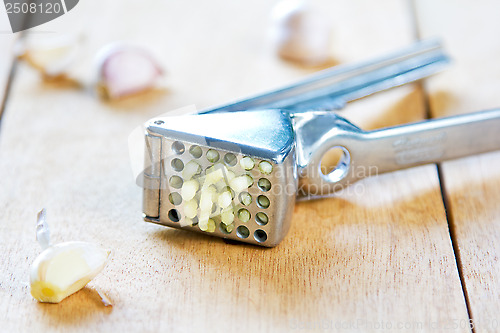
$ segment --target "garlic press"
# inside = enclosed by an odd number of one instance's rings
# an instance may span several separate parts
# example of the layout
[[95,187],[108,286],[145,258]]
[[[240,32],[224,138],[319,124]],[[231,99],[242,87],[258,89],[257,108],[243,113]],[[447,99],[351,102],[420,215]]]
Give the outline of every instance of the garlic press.
[[[358,65],[331,69],[293,85],[254,97],[205,110],[195,115],[155,118],[145,123],[146,143],[145,166],[143,174],[143,212],[145,221],[267,247],[274,247],[284,238],[290,227],[294,205],[297,198],[309,199],[328,195],[366,176],[414,166],[499,149],[500,139],[495,134],[500,127],[500,109],[366,132],[330,110],[342,108],[346,102],[424,77],[442,68],[448,61],[437,42],[421,42],[406,50],[390,56]],[[331,149],[338,149],[342,153],[335,168],[326,172],[321,169],[321,159]]]

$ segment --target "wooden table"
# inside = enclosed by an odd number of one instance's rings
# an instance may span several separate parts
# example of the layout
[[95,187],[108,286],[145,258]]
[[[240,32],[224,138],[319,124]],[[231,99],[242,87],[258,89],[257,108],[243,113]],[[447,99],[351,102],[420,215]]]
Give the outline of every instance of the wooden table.
[[[280,245],[270,250],[246,245],[229,245],[218,239],[144,223],[141,218],[141,190],[134,182],[128,161],[127,138],[132,130],[151,117],[187,105],[210,106],[288,83],[316,70],[298,67],[276,58],[268,39],[269,12],[276,1],[257,0],[243,4],[235,1],[109,1],[85,0],[67,15],[30,31],[39,34],[83,31],[85,62],[102,46],[117,40],[125,40],[149,47],[168,69],[168,92],[163,95],[117,103],[102,103],[90,89],[44,84],[36,72],[19,63],[6,98],[0,134],[0,332],[128,331],[139,332],[184,332],[338,331],[471,332],[498,332],[500,328],[499,282],[500,266],[500,156],[499,152],[377,176],[360,182],[358,188],[327,199],[300,203],[295,207],[292,230]],[[450,68],[433,78],[351,103],[341,114],[368,129],[500,106],[500,26],[498,1],[408,1],[387,0],[325,1],[314,2],[332,21],[334,37],[331,50],[335,63],[350,63],[401,48],[420,38],[441,37],[454,61]],[[39,304],[29,295],[29,267],[40,250],[35,240],[36,212],[46,206],[54,241],[80,240],[94,242],[113,250],[113,257],[103,272],[86,288],[57,305]],[[0,34],[0,95],[5,91],[11,66],[12,34]],[[110,296],[115,306],[104,308],[92,286],[97,286]]]

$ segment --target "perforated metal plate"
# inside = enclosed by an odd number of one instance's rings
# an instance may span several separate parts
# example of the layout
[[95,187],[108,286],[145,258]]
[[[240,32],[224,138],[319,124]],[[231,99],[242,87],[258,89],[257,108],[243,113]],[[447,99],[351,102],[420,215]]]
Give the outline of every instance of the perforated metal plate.
[[[177,228],[184,228],[217,236],[267,246],[272,246],[278,243],[286,233],[289,227],[289,206],[293,208],[296,186],[293,175],[293,163],[277,164],[271,161],[237,153],[163,138],[162,149],[162,184],[160,194],[160,223]],[[213,205],[208,216],[208,222],[200,203],[209,186],[216,190],[213,200]],[[231,201],[228,207],[222,207],[219,203],[219,198],[231,188]],[[186,194],[187,182],[198,183],[195,196],[191,198],[191,194]],[[213,184],[208,180],[217,171],[223,177]],[[246,179],[249,185],[243,188],[233,185],[239,180]],[[196,203],[196,216],[192,214],[193,201]],[[192,177],[193,169],[198,170]]]

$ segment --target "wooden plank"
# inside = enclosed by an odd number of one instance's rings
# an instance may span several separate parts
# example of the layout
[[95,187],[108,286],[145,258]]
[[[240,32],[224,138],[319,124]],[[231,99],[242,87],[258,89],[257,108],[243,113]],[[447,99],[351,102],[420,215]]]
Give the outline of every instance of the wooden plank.
[[[37,75],[23,66],[15,83],[0,142],[0,260],[4,263],[0,275],[0,323],[9,331],[49,330],[53,332],[68,331],[230,331],[289,331],[293,329],[371,331],[386,329],[417,331],[443,328],[468,318],[450,241],[435,166],[427,166],[367,179],[334,198],[300,203],[295,208],[292,230],[277,248],[265,249],[244,245],[229,245],[218,239],[143,223],[140,218],[141,192],[130,176],[126,143],[130,130],[152,116],[187,104],[212,105],[296,79],[310,71],[276,60],[265,40],[267,19],[272,3],[261,0],[243,8],[235,2],[218,0],[209,2],[186,2],[84,1],[63,18],[43,27],[55,31],[70,30],[78,19],[85,21],[92,17],[92,25],[83,25],[87,39],[86,54],[113,40],[126,39],[148,45],[168,65],[170,93],[160,98],[134,103],[104,104],[86,91],[56,88],[41,84]],[[104,290],[115,304],[113,308],[104,308],[90,287],[55,305],[39,304],[29,296],[28,268],[40,250],[34,240],[34,222],[37,210],[47,207],[54,241],[79,240],[96,242],[113,250],[113,258],[103,273],[90,284]],[[338,62],[363,59],[406,45],[413,40],[408,8],[397,0],[359,2],[318,2],[334,24],[335,40],[332,49]],[[410,86],[356,102],[344,114],[367,129],[421,118],[424,113],[422,94],[417,87]]]
[[[498,204],[500,196],[500,153],[491,153],[442,164],[442,168],[448,206],[455,239],[459,251],[464,283],[468,296],[470,312],[476,332],[498,332],[500,328],[500,302],[498,302],[500,265],[497,258],[500,254],[500,208]],[[430,82],[427,87],[430,94],[430,105],[433,116],[437,117],[500,107],[500,100],[498,93],[500,86],[500,68],[497,64],[500,53],[500,42],[497,37],[500,25],[495,13],[500,12],[500,4],[495,1],[482,1],[474,4],[463,1],[416,1],[420,33],[424,36],[441,36],[454,60],[452,68]]]

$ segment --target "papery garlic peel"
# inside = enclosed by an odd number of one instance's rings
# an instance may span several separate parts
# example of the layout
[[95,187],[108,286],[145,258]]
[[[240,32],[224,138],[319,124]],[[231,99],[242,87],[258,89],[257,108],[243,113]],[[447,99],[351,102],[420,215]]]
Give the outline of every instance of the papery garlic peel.
[[46,249],[36,258],[31,267],[30,279],[32,296],[40,302],[57,303],[65,298],[81,289],[97,275],[104,267],[111,252],[91,243],[74,241],[76,242],[66,242],[51,246]]

